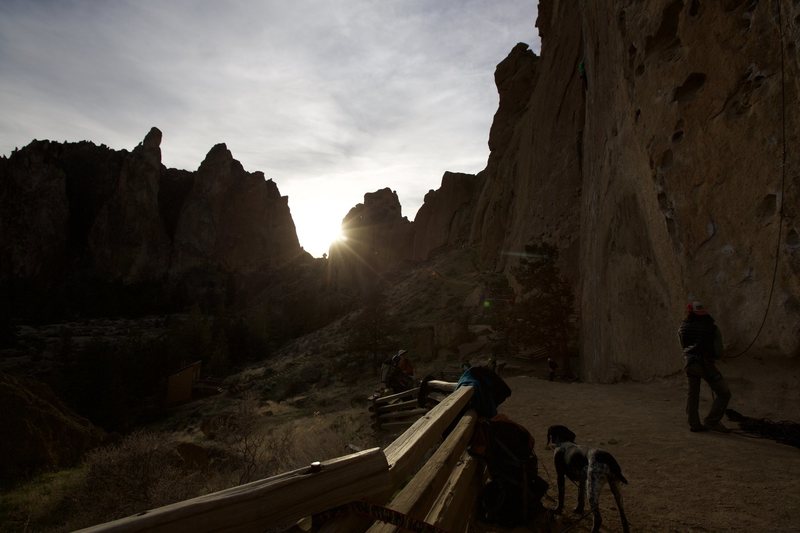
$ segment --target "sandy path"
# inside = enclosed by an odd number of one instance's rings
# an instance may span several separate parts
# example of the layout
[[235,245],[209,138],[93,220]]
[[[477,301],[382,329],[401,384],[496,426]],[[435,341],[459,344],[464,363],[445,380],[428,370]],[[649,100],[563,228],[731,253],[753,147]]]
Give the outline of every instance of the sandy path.
[[[511,377],[506,380],[513,392],[499,410],[528,428],[535,436],[541,476],[551,482],[550,496],[557,495],[551,451],[545,449],[547,426],[561,423],[576,432],[578,443],[605,448],[614,454],[630,484],[623,487],[624,503],[632,531],[724,531],[777,532],[800,531],[800,450],[770,440],[749,438],[738,434],[690,433],[686,424],[684,412],[685,385],[678,379],[646,384],[630,383],[610,385],[550,382],[530,377]],[[600,495],[604,531],[621,531],[620,521],[610,492],[607,487]],[[565,508],[571,510],[576,504],[577,486],[567,484]],[[710,397],[705,385],[701,402],[701,418],[708,409]],[[570,531],[591,531],[591,518],[586,518]]]

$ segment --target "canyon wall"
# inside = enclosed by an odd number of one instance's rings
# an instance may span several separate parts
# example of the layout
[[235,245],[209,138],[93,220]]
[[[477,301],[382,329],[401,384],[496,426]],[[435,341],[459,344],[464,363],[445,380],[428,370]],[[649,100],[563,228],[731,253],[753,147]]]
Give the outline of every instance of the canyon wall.
[[[540,2],[538,23],[543,50],[540,59],[518,44],[496,72],[501,101],[490,136],[491,155],[484,171],[485,184],[477,204],[471,242],[481,250],[484,264],[513,273],[515,257],[524,257],[526,244],[547,243],[558,248],[560,275],[572,285],[579,315],[581,376],[589,380],[645,379],[678,371],[682,364],[675,335],[686,302],[696,298],[707,302],[725,335],[727,354],[739,354],[757,337],[750,353],[782,359],[800,356],[800,239],[798,235],[798,164],[800,9],[797,2],[683,1],[583,3],[555,0]],[[581,61],[586,73],[585,82],[580,75]]]
[[754,354],[794,357],[800,356],[800,278],[798,274],[798,153],[798,44],[798,2],[723,1],[719,2],[670,0],[658,2],[615,2],[612,6],[586,3],[582,15],[588,85],[583,143],[583,189],[581,201],[581,301],[582,365],[586,379],[607,380],[629,375],[641,379],[680,368],[675,333],[685,302],[694,298],[706,301],[724,333],[728,354],[741,353],[755,337],[766,312],[770,314],[752,349]]
[[42,320],[72,313],[102,314],[120,311],[154,311],[168,300],[170,292],[181,293],[175,303],[179,306],[214,293],[234,292],[241,279],[273,271],[307,255],[300,247],[286,197],[281,196],[275,183],[260,172],[247,173],[222,143],[212,148],[196,173],[165,168],[161,163],[161,132],[154,127],[133,151],[115,151],[89,142],[67,143],[36,141],[0,161],[0,284],[3,290],[4,312]]
[[[537,24],[542,40],[541,58],[520,42],[494,72],[500,101],[489,136],[490,155],[485,169],[476,175],[472,200],[460,212],[472,214],[468,243],[478,251],[479,268],[505,272],[514,285],[515,271],[530,249],[555,249],[559,274],[574,294],[580,341],[580,374],[586,380],[646,379],[676,372],[683,366],[675,333],[688,300],[705,300],[724,333],[727,355],[739,355],[751,345],[748,356],[789,364],[800,356],[800,235],[798,212],[800,116],[800,5],[795,2],[669,0],[646,2],[632,0],[601,3],[549,0],[540,2]],[[450,230],[448,215],[434,216],[435,206],[453,203],[444,185],[429,195],[413,224],[416,242],[456,243],[463,238],[463,223]],[[432,246],[414,250],[413,259],[423,260],[436,251]]]
[[[371,289],[392,272],[414,267],[446,249],[471,248],[478,271],[505,275],[521,300],[543,293],[544,288],[523,286],[520,265],[551,249],[554,270],[574,300],[563,322],[578,325],[580,376],[589,380],[649,379],[681,370],[676,333],[687,300],[704,300],[722,328],[729,354],[741,353],[755,340],[749,354],[791,364],[800,356],[800,230],[798,207],[800,172],[800,4],[794,1],[619,0],[605,3],[542,0],[537,25],[543,42],[540,57],[520,42],[494,71],[500,101],[489,136],[487,167],[475,175],[445,173],[440,188],[429,192],[413,223],[402,217],[398,197],[390,188],[371,192],[343,218],[346,239],[332,246],[325,281],[296,283],[352,294]],[[247,173],[223,145],[214,146],[196,173],[164,168],[160,161],[160,132],[154,129],[131,153],[85,143],[63,144],[37,141],[0,161],[0,280],[12,303],[34,292],[71,299],[66,287],[96,287],[97,281],[131,287],[153,284],[157,295],[165,279],[196,297],[208,289],[249,293],[242,281],[310,257],[300,248],[285,196],[259,172]],[[265,278],[260,286],[280,293],[280,283]]]

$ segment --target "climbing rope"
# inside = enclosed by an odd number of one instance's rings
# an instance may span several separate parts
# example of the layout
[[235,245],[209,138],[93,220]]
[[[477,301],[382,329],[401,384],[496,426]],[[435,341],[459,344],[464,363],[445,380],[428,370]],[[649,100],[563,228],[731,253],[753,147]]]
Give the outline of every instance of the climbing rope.
[[782,238],[782,229],[784,218],[784,197],[786,173],[787,153],[786,118],[785,72],[785,57],[781,1],[778,1],[778,22],[780,42],[781,92],[782,144],[781,179],[781,188],[778,233],[772,279],[767,302],[762,321],[756,334],[748,346],[741,352],[733,356],[727,357],[724,359],[735,359],[748,352],[755,343],[761,333],[766,322],[771,303],[773,297],[779,263],[781,238]]

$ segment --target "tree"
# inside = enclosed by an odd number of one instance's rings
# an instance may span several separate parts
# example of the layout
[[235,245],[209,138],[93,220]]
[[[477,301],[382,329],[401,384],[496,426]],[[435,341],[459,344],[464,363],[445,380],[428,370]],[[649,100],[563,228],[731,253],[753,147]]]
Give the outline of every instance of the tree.
[[385,297],[381,285],[376,285],[365,294],[364,305],[354,322],[349,341],[351,350],[370,352],[372,356],[373,370],[377,370],[380,364],[379,355],[392,348],[389,338],[393,328],[392,322],[386,309]]
[[545,243],[526,245],[524,256],[517,267],[512,269],[512,273],[522,288],[520,296],[515,304],[509,309],[508,330],[509,342],[515,345],[523,345],[545,348],[550,355],[559,361],[564,375],[570,378],[569,353],[570,338],[574,336],[574,296],[569,284],[561,278],[557,265],[558,251],[554,246]]

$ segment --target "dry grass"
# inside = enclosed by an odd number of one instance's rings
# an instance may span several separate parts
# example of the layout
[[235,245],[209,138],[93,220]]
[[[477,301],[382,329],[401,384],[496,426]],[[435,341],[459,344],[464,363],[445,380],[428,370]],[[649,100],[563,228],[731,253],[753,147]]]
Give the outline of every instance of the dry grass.
[[350,453],[347,444],[366,448],[372,439],[364,411],[359,411],[313,416],[277,424],[273,417],[259,416],[260,404],[254,395],[247,395],[223,419],[213,437],[191,443],[196,456],[192,461],[178,451],[180,443],[188,441],[186,434],[141,431],[128,435],[116,444],[99,449],[89,454],[80,468],[65,472],[45,475],[0,497],[0,531],[68,531],[108,521],[298,468],[317,460],[322,460]]
[[45,530],[53,527],[57,521],[56,517],[62,513],[66,502],[72,495],[77,493],[81,486],[86,472],[84,467],[70,470],[42,474],[31,482],[12,491],[0,494],[0,531],[16,532]]

